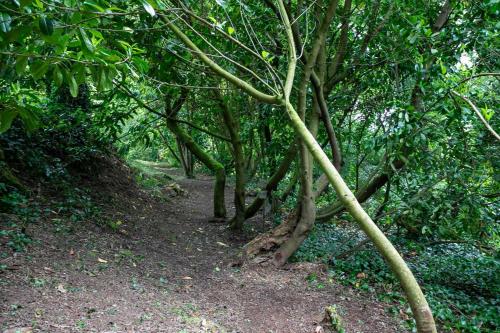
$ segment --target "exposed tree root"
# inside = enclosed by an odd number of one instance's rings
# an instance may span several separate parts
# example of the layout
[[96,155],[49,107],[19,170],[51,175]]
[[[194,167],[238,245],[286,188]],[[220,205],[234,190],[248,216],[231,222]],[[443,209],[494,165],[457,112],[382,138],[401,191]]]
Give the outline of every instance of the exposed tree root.
[[265,233],[261,234],[256,237],[251,241],[245,245],[244,250],[245,255],[249,258],[255,257],[260,255],[269,253],[271,251],[280,247],[285,241],[289,239],[297,223],[296,214],[294,212],[287,217],[285,221],[276,227],[269,231]]

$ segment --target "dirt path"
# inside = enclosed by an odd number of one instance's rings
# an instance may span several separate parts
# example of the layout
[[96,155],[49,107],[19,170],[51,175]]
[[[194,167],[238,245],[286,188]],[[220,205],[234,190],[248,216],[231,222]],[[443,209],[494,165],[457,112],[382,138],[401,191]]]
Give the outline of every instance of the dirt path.
[[[370,294],[360,294],[326,279],[317,266],[309,264],[291,265],[283,269],[256,266],[232,267],[244,240],[234,238],[224,225],[208,223],[212,209],[211,179],[179,180],[182,188],[188,191],[187,197],[178,196],[167,201],[158,200],[137,189],[117,194],[108,204],[110,218],[122,222],[116,231],[100,228],[90,223],[80,226],[73,232],[55,233],[42,225],[35,225],[28,230],[40,240],[25,253],[0,260],[9,268],[0,273],[0,332],[10,328],[29,327],[38,332],[314,332],[326,306],[335,304],[342,316],[347,332],[401,332],[400,325],[383,310],[386,305],[376,302]],[[317,274],[323,281],[321,289],[307,282],[306,277],[311,273]],[[228,190],[228,208],[231,194]]]

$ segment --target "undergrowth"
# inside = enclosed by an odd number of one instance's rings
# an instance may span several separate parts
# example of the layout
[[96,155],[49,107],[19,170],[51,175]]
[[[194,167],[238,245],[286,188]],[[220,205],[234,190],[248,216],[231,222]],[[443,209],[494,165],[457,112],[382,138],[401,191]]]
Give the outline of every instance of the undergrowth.
[[[438,244],[431,246],[424,246],[415,242],[393,236],[391,240],[402,254],[421,285],[442,332],[464,333],[497,332],[500,327],[500,259],[493,254],[483,253],[470,244]],[[396,279],[383,259],[370,244],[345,259],[335,259],[335,256],[345,251],[364,238],[359,232],[321,223],[315,227],[310,236],[293,257],[293,261],[321,261],[328,264],[330,278],[359,290],[376,292],[378,298],[391,304],[390,311],[400,316],[414,332],[416,326],[411,318],[411,312]]]
[[[90,198],[88,190],[76,188],[68,188],[64,195],[59,198],[50,198],[30,197],[29,195],[20,193],[14,190],[0,196],[0,204],[2,212],[2,230],[0,230],[0,237],[5,244],[12,250],[18,252],[24,251],[26,247],[34,241],[34,237],[27,230],[30,224],[40,223],[45,220],[55,233],[66,232],[72,232],[75,223],[92,220],[96,221],[101,212],[99,207],[94,204]],[[3,252],[3,256],[8,255]]]
[[88,125],[89,115],[84,106],[53,103],[49,103],[40,121],[44,123],[44,127],[28,133],[19,121],[15,121],[9,131],[0,135],[0,169],[4,172],[0,173],[0,243],[5,246],[2,256],[9,255],[4,251],[22,251],[35,240],[35,235],[30,235],[29,225],[44,222],[56,232],[70,232],[76,223],[89,220],[97,221],[101,210],[92,200],[89,189],[82,185],[82,180],[98,173],[99,166],[96,164],[100,157],[109,154],[109,142]]

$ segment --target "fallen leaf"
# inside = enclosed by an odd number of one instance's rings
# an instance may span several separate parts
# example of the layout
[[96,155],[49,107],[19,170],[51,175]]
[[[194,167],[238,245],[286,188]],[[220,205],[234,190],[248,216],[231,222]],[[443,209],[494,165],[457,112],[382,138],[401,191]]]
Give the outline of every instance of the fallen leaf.
[[224,247],[228,247],[230,246],[226,244],[219,241],[217,241],[217,244]]
[[42,309],[38,308],[35,310],[35,316],[37,317],[41,317],[43,315],[44,311]]
[[356,276],[359,280],[360,279],[366,278],[367,275],[363,272],[358,273]]
[[90,271],[85,271],[85,273],[92,277],[96,277],[97,276],[94,272]]
[[72,249],[70,249],[69,253],[70,255],[74,255],[75,253],[76,252]]
[[316,333],[324,333],[324,330],[322,326],[318,325],[317,327],[316,325],[315,332]]
[[101,263],[108,263],[108,261],[100,258],[98,258],[97,261]]
[[44,267],[44,270],[49,271],[47,272],[53,273],[54,271],[54,270],[48,267]]
[[403,320],[409,320],[409,317],[401,308],[399,312],[401,317]]
[[180,279],[184,280],[192,280],[192,277],[186,276],[185,276]]
[[64,284],[59,284],[56,289],[58,289],[56,290],[62,293],[66,293],[67,291],[63,285]]

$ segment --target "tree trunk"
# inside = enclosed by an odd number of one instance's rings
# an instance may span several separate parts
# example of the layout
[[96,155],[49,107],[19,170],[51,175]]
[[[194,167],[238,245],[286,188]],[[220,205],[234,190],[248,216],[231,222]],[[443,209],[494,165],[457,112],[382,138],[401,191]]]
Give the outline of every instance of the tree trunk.
[[415,278],[403,259],[391,243],[363,209],[338,172],[312,135],[308,130],[291,104],[287,101],[285,106],[294,128],[299,136],[303,139],[309,150],[327,176],[330,182],[343,204],[388,263],[400,282],[404,290],[413,312],[417,325],[418,331],[424,333],[437,333],[433,317],[429,306]]
[[274,173],[269,179],[265,186],[251,204],[247,208],[245,212],[245,219],[249,219],[255,215],[263,205],[267,198],[271,196],[273,191],[275,191],[278,186],[279,182],[285,177],[290,166],[295,158],[296,154],[297,147],[295,143],[292,143],[287,152],[284,158],[277,169]]
[[[188,89],[182,89],[179,97],[172,106],[169,95],[165,95],[165,115],[167,126],[176,136],[181,141],[183,145],[215,174],[214,197],[214,218],[219,219],[224,219],[226,216],[225,199],[224,195],[225,187],[225,173],[224,166],[209,154],[204,151],[185,130],[180,127],[176,118],[176,117],[187,98],[188,93]],[[145,107],[150,111],[152,109],[146,105]]]
[[[283,265],[293,253],[295,253],[306,238],[314,225],[316,213],[315,200],[313,188],[313,158],[306,145],[305,142],[300,142],[300,165],[301,163],[300,173],[301,195],[297,210],[298,214],[297,224],[290,236],[280,247],[274,254],[274,260],[277,265]],[[314,108],[311,114],[308,131],[315,137],[318,129],[319,114],[320,116],[319,106],[315,101],[313,104]],[[306,94],[304,89],[302,94],[299,93],[299,99],[305,101]],[[301,118],[305,119],[305,112],[302,112]]]
[[288,185],[287,186],[284,190],[280,198],[280,202],[285,202],[289,195],[294,191],[296,183],[297,183],[298,179],[299,169],[299,167],[298,164],[294,171]]
[[191,152],[189,151],[183,141],[177,137],[176,140],[179,153],[179,158],[181,162],[185,175],[187,178],[192,179],[194,178],[193,161]]
[[301,195],[297,210],[298,212],[297,221],[295,227],[289,236],[274,254],[274,260],[277,265],[281,265],[285,264],[289,257],[297,250],[308,235],[313,226],[315,219],[315,206],[312,187],[313,182],[312,171],[312,157],[304,143],[300,143],[301,159]]
[[186,150],[186,174],[187,178],[194,179],[195,177],[194,170],[194,166],[195,160],[192,153],[187,148]]
[[[278,266],[285,264],[288,259],[300,246],[307,237],[313,226],[315,219],[316,210],[314,200],[312,170],[313,172],[313,160],[311,155],[304,143],[299,143],[300,149],[300,167],[297,173],[300,173],[301,194],[295,212],[279,225],[268,232],[260,235],[246,245],[245,250],[246,255],[251,257],[271,251],[273,251],[273,262]],[[312,131],[315,132],[317,128],[317,117],[312,117],[311,122]],[[290,155],[290,164],[296,154]],[[263,195],[260,202],[265,202],[266,196]]]
[[[384,168],[385,170],[377,174],[369,180],[369,182],[356,192],[355,196],[358,202],[363,203],[373,196],[381,188],[387,184],[394,172],[401,169],[405,166],[405,162],[402,160],[397,160],[392,163],[392,167],[388,166]],[[316,219],[319,221],[325,221],[343,212],[345,208],[340,200],[338,200],[328,206],[318,210]]]
[[214,93],[218,103],[222,110],[223,119],[230,135],[232,148],[232,153],[234,160],[234,165],[236,177],[235,184],[234,196],[235,214],[229,223],[231,228],[235,230],[242,230],[245,219],[245,188],[246,184],[245,169],[245,160],[242,143],[239,132],[240,127],[238,122],[235,118],[232,111],[224,101],[218,90],[215,90]]
[[224,166],[213,158],[210,154],[206,153],[202,148],[198,146],[191,136],[180,127],[174,119],[169,118],[167,121],[167,126],[188,149],[204,164],[215,174],[214,199],[214,217],[219,219],[226,217],[226,211],[224,198],[225,184],[225,173]]

